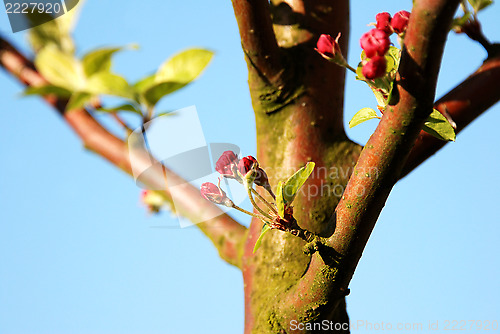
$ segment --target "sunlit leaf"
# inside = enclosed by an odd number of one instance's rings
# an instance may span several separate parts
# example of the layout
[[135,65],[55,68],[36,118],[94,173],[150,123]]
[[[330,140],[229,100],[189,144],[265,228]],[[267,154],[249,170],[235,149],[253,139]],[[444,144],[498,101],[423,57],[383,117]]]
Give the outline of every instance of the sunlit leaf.
[[307,180],[313,171],[315,166],[315,162],[308,162],[305,167],[303,167],[299,170],[287,180],[283,187],[282,197],[283,197],[285,204],[291,204],[295,198],[295,197],[299,190],[302,186]]
[[134,84],[134,88],[140,93],[142,93],[149,88],[155,84],[155,80],[156,74],[151,74],[153,75],[149,75],[141,79],[137,82]]
[[400,50],[394,46],[390,46],[390,47],[388,51],[385,56],[387,62],[387,66],[386,71],[388,73],[395,71],[398,69],[400,60]]
[[119,97],[132,98],[133,96],[133,90],[124,78],[118,75],[112,73],[106,72],[98,72],[89,78],[87,84],[85,91],[90,92],[97,95],[101,94],[119,96]]
[[46,85],[37,87],[28,87],[23,93],[23,95],[27,96],[32,95],[38,95],[42,96],[49,95],[53,94],[54,95],[65,98],[70,97],[72,93],[68,90],[62,87],[57,86],[48,84],[50,85]]
[[127,103],[125,104],[119,105],[114,107],[106,108],[102,108],[102,107],[95,110],[97,111],[105,113],[115,113],[119,111],[124,111],[131,112],[137,114],[141,116],[143,115],[142,112],[138,106],[133,106],[135,105]]
[[85,73],[88,77],[98,72],[104,71],[109,72],[111,68],[111,58],[113,54],[123,49],[121,48],[99,48],[101,49],[94,50],[88,53],[82,58],[82,62]]
[[351,128],[360,124],[366,121],[374,118],[378,118],[376,111],[371,108],[363,108],[357,112],[349,122],[349,127]]
[[197,78],[203,71],[210,61],[213,56],[213,52],[205,49],[200,49],[194,48],[178,53],[164,63],[157,72],[155,80],[159,83],[162,82],[174,82],[187,84]]
[[454,130],[452,126],[448,121],[438,110],[434,109],[433,111],[425,123],[422,129],[426,132],[439,139],[446,141],[455,141],[456,135]]
[[68,102],[66,109],[68,111],[76,109],[83,108],[92,98],[92,94],[85,92],[77,92],[73,93]]
[[157,104],[160,99],[169,94],[185,86],[185,83],[173,82],[163,82],[161,83],[157,83],[147,89],[143,93],[144,98],[149,106],[153,106]]
[[80,62],[74,57],[63,52],[53,45],[49,45],[40,51],[35,60],[35,65],[44,78],[48,80],[52,84],[56,86],[61,86],[73,91],[78,91],[83,89],[85,85],[85,78],[83,73],[83,69]]
[[262,241],[263,236],[271,229],[268,224],[264,224],[259,237],[258,240],[257,240],[253,250],[253,253],[255,253],[260,246]]
[[29,12],[27,19],[34,23],[49,20],[47,22],[36,26],[28,31],[28,39],[33,49],[37,52],[43,48],[51,44],[56,46],[60,50],[69,54],[73,54],[75,49],[71,34],[78,19],[78,17],[84,1],[80,0],[76,6],[65,14],[54,19],[51,18],[50,14],[44,13],[39,13],[35,9],[34,13]]
[[493,1],[491,0],[468,0],[468,1],[472,7],[475,13],[477,13],[481,10],[487,7],[493,3]]

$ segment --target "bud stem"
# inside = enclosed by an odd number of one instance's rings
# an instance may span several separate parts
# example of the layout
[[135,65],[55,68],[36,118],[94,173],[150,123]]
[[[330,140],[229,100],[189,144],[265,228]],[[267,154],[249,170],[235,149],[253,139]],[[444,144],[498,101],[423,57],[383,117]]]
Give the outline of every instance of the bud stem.
[[269,214],[264,212],[255,202],[252,195],[252,190],[255,191],[249,183],[245,184],[245,185],[247,189],[248,196],[254,208],[265,217],[271,220],[272,221],[273,219]]
[[355,74],[356,74],[356,70],[352,67],[346,62],[344,66]]
[[264,221],[267,223],[269,223],[269,222],[266,218],[261,215],[256,214],[252,212],[246,210],[242,208],[237,206],[238,205],[233,204],[232,208],[233,208],[241,212],[246,214]]
[[274,206],[261,196],[254,188],[250,188],[252,192],[253,193],[258,197],[260,201],[264,203],[269,209],[277,215],[278,215],[278,213]]

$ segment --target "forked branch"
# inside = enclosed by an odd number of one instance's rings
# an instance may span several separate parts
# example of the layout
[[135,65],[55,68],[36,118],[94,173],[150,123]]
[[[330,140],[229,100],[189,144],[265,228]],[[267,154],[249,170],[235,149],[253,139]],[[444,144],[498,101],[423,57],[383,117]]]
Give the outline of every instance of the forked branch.
[[[178,175],[164,167],[158,162],[151,160],[151,156],[145,152],[137,157],[152,166],[147,178],[141,181],[153,189],[165,189],[165,176],[169,183],[182,185],[175,187],[175,194],[169,189],[164,191],[165,198],[170,201],[175,197],[175,209],[180,215],[197,222],[202,222],[197,225],[207,237],[211,240],[223,259],[236,266],[241,267],[240,247],[246,233],[246,228],[237,222],[213,204],[204,199],[198,190],[181,179]],[[45,100],[57,110],[80,138],[85,146],[128,174],[133,174],[129,156],[129,152],[125,141],[113,135],[108,131],[90,114],[84,109],[77,109],[65,112],[66,102],[53,96],[46,96]],[[0,38],[0,66],[17,78],[24,84],[30,86],[40,86],[46,84],[46,80],[37,72],[33,64],[4,39]]]

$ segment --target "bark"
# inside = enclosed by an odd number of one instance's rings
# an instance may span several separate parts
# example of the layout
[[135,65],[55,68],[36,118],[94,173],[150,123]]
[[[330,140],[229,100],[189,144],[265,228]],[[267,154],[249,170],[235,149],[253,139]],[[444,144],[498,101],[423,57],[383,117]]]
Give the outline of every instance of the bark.
[[[304,186],[305,193],[294,201],[294,214],[300,226],[326,237],[333,233],[332,215],[361,151],[361,147],[347,139],[343,126],[344,69],[324,60],[314,49],[321,33],[337,34],[342,31],[341,46],[347,51],[349,6],[348,1],[317,1],[313,3],[304,1],[272,1],[272,14],[277,43],[279,47],[278,53],[271,47],[274,58],[280,58],[281,69],[271,76],[258,67],[259,60],[268,54],[260,54],[256,43],[247,42],[248,29],[253,30],[252,36],[263,34],[259,25],[249,27],[248,23],[254,16],[244,12],[237,10],[239,3],[257,3],[246,1],[233,1],[249,72],[249,84],[257,127],[257,158],[265,169],[273,186],[310,161],[316,162],[316,168],[311,178]],[[343,295],[332,299],[325,290],[326,303],[306,314],[284,312],[282,305],[287,297],[287,291],[296,285],[308,268],[311,258],[302,251],[305,242],[291,235],[273,230],[269,232],[258,251],[253,255],[253,248],[263,224],[254,220],[250,227],[243,257],[243,274],[245,285],[246,333],[289,333],[291,319],[305,322],[326,319],[344,323],[347,319]]]

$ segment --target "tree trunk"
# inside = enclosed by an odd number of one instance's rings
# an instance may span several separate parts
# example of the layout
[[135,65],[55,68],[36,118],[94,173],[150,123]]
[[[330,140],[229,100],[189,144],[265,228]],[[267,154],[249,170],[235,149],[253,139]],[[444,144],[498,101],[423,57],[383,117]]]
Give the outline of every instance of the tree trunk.
[[[348,139],[343,128],[344,69],[323,59],[314,49],[320,33],[342,33],[341,44],[343,52],[347,52],[349,10],[347,1],[317,1],[312,5],[298,1],[273,1],[272,8],[274,29],[280,49],[278,63],[282,66],[275,76],[259,67],[257,58],[266,56],[253,53],[244,47],[249,71],[249,86],[256,119],[258,160],[268,174],[272,187],[284,180],[309,161],[316,162],[315,171],[294,203],[294,215],[300,227],[325,237],[331,236],[335,227],[334,212],[362,148]],[[304,305],[305,309],[290,313],[282,310],[283,294],[296,284],[306,271],[312,258],[303,252],[304,241],[290,234],[272,230],[266,235],[259,250],[253,255],[253,249],[263,224],[255,220],[251,225],[243,256],[243,269],[246,315],[245,333],[273,333],[304,332],[291,325],[291,321],[306,323],[328,320],[338,323],[348,323],[344,297],[330,298],[329,291],[324,291],[325,298],[315,305]]]

